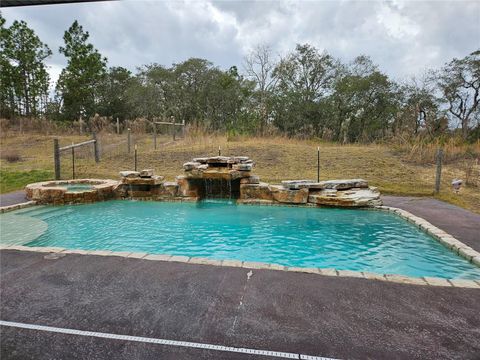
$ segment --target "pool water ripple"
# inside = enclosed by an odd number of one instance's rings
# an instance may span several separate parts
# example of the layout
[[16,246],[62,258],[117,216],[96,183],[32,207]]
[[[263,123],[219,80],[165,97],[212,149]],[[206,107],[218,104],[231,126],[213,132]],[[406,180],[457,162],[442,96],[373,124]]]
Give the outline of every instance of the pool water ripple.
[[[165,254],[271,263],[288,266],[330,268],[381,273],[392,273],[410,276],[431,276],[449,278],[480,279],[480,269],[447,249],[430,236],[394,214],[378,211],[293,207],[245,206],[219,202],[209,203],[175,203],[124,201],[110,201],[86,205],[64,206],[70,210],[45,220],[48,224],[48,230],[27,245],[32,246],[54,246],[72,249],[145,252],[155,254]],[[41,213],[32,212],[32,217],[41,217]]]

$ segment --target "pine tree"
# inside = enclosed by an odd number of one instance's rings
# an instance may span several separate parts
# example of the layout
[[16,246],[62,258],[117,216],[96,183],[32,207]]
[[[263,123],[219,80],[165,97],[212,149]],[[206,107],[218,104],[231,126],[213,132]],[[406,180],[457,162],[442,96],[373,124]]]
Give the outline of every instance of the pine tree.
[[61,73],[57,85],[57,92],[62,101],[62,110],[64,118],[70,120],[78,119],[80,116],[87,117],[93,116],[97,110],[97,106],[99,102],[99,88],[106,71],[106,65],[107,59],[102,57],[98,50],[91,44],[87,42],[89,34],[76,20],[65,33],[63,38],[65,43],[65,47],[60,47],[59,51],[68,59],[68,63]]
[[1,82],[0,99],[2,106],[2,115],[11,116],[16,114],[26,116],[37,116],[43,112],[47,101],[49,84],[49,76],[44,62],[52,53],[48,46],[42,42],[32,29],[30,29],[24,21],[14,21],[11,27],[7,28],[4,26],[5,20],[0,15],[0,78]]

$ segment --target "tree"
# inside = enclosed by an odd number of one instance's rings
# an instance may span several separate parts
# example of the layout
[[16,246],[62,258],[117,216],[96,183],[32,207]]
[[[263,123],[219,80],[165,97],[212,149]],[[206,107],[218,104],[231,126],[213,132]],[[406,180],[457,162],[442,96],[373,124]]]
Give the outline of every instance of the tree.
[[275,68],[273,75],[277,78],[278,86],[281,91],[294,91],[300,94],[303,101],[315,101],[327,94],[330,87],[336,75],[336,62],[328,53],[319,53],[317,49],[308,44],[297,45],[295,51],[282,60]]
[[2,83],[1,90],[1,96],[2,108],[6,109],[8,107],[10,115],[17,114],[27,116],[36,116],[43,112],[47,101],[49,84],[49,76],[44,62],[52,53],[48,46],[42,42],[32,29],[30,29],[24,21],[14,21],[10,28],[4,28],[5,21],[0,15],[0,45],[2,49],[0,59],[1,70],[0,71],[0,78]]
[[261,121],[261,127],[260,132],[263,133],[265,126],[268,124],[270,112],[269,108],[272,92],[277,82],[277,78],[273,77],[273,72],[275,68],[276,64],[271,60],[272,52],[270,48],[266,46],[261,45],[253,49],[251,53],[244,58],[244,67],[247,77],[256,83],[256,90],[254,94],[257,100]]
[[252,106],[248,102],[254,89],[255,83],[244,79],[238,72],[237,66],[233,66],[229,70],[223,71],[216,68],[212,74],[212,81],[207,98],[207,115],[208,127],[213,130],[226,130],[232,133],[251,133],[256,126],[255,121],[252,117],[248,109]]
[[127,98],[132,117],[145,117],[149,119],[156,117],[161,117],[178,116],[175,107],[175,101],[176,97],[174,83],[174,77],[171,70],[161,65],[154,63],[155,64],[146,65],[140,68],[139,71],[127,90]]
[[5,51],[8,41],[10,35],[9,30],[5,25],[6,20],[2,16],[0,12],[0,86],[0,116],[7,118],[13,116],[15,109],[15,87],[13,81],[13,67],[10,63]]
[[273,76],[278,80],[275,88],[274,123],[282,130],[291,135],[296,134],[311,135],[318,130],[322,110],[320,104],[331,92],[331,88],[338,71],[338,62],[326,53],[319,53],[317,49],[309,45],[297,45],[295,51],[282,59],[273,72]]
[[92,116],[98,111],[97,106],[100,100],[99,91],[99,86],[105,77],[107,59],[102,57],[100,53],[95,49],[93,45],[87,42],[89,34],[76,20],[64,34],[64,38],[65,46],[58,49],[68,60],[67,66],[61,72],[57,85],[57,92],[62,100],[62,106],[63,118],[71,120],[76,119],[81,116],[88,117]]
[[125,120],[128,116],[129,111],[127,101],[127,92],[133,80],[132,77],[132,73],[128,70],[122,67],[111,67],[102,79],[101,83],[99,85],[99,96],[100,98],[98,108],[98,113],[103,116],[109,116],[115,119]]
[[205,121],[206,115],[206,109],[208,94],[208,88],[212,86],[216,70],[211,62],[205,59],[191,58],[181,63],[172,66],[172,73],[174,77],[175,88],[175,92],[177,99],[176,106],[179,110],[179,115],[188,123],[196,122],[200,123]]
[[447,104],[449,114],[455,119],[460,122],[463,138],[467,139],[470,126],[474,118],[478,118],[478,114],[480,111],[480,50],[478,50],[462,59],[454,59],[443,67],[437,74],[437,84],[442,93],[443,97],[441,100]]
[[398,110],[398,96],[396,85],[388,79],[386,75],[381,73],[376,65],[367,56],[359,56],[348,66],[343,68],[339,77],[335,81],[330,99],[334,104],[333,108],[335,121],[334,125],[334,139],[342,141],[343,143],[359,141],[368,141],[385,136]]
[[423,129],[431,137],[438,135],[441,131],[445,130],[444,118],[440,117],[439,105],[434,93],[431,82],[425,75],[423,78],[413,78],[408,82],[402,85],[398,95],[401,102],[401,108],[397,116],[393,125],[393,131],[396,133],[405,132],[409,135],[418,135]]

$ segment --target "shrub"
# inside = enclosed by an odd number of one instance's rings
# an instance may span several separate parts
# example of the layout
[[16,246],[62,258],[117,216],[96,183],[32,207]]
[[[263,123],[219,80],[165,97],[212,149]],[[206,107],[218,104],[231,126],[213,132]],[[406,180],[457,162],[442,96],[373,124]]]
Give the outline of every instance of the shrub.
[[20,155],[17,151],[11,150],[1,151],[1,159],[5,160],[10,163],[14,163],[19,161],[21,160],[21,156]]

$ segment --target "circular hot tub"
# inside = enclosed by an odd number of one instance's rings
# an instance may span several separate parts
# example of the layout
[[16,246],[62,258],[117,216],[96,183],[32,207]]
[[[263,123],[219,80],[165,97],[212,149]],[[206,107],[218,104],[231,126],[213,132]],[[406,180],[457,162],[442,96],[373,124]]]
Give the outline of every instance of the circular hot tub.
[[41,204],[60,204],[87,203],[112,199],[115,195],[114,190],[119,182],[114,180],[106,179],[77,179],[75,180],[64,180],[40,182],[27,185],[25,188],[27,198]]

